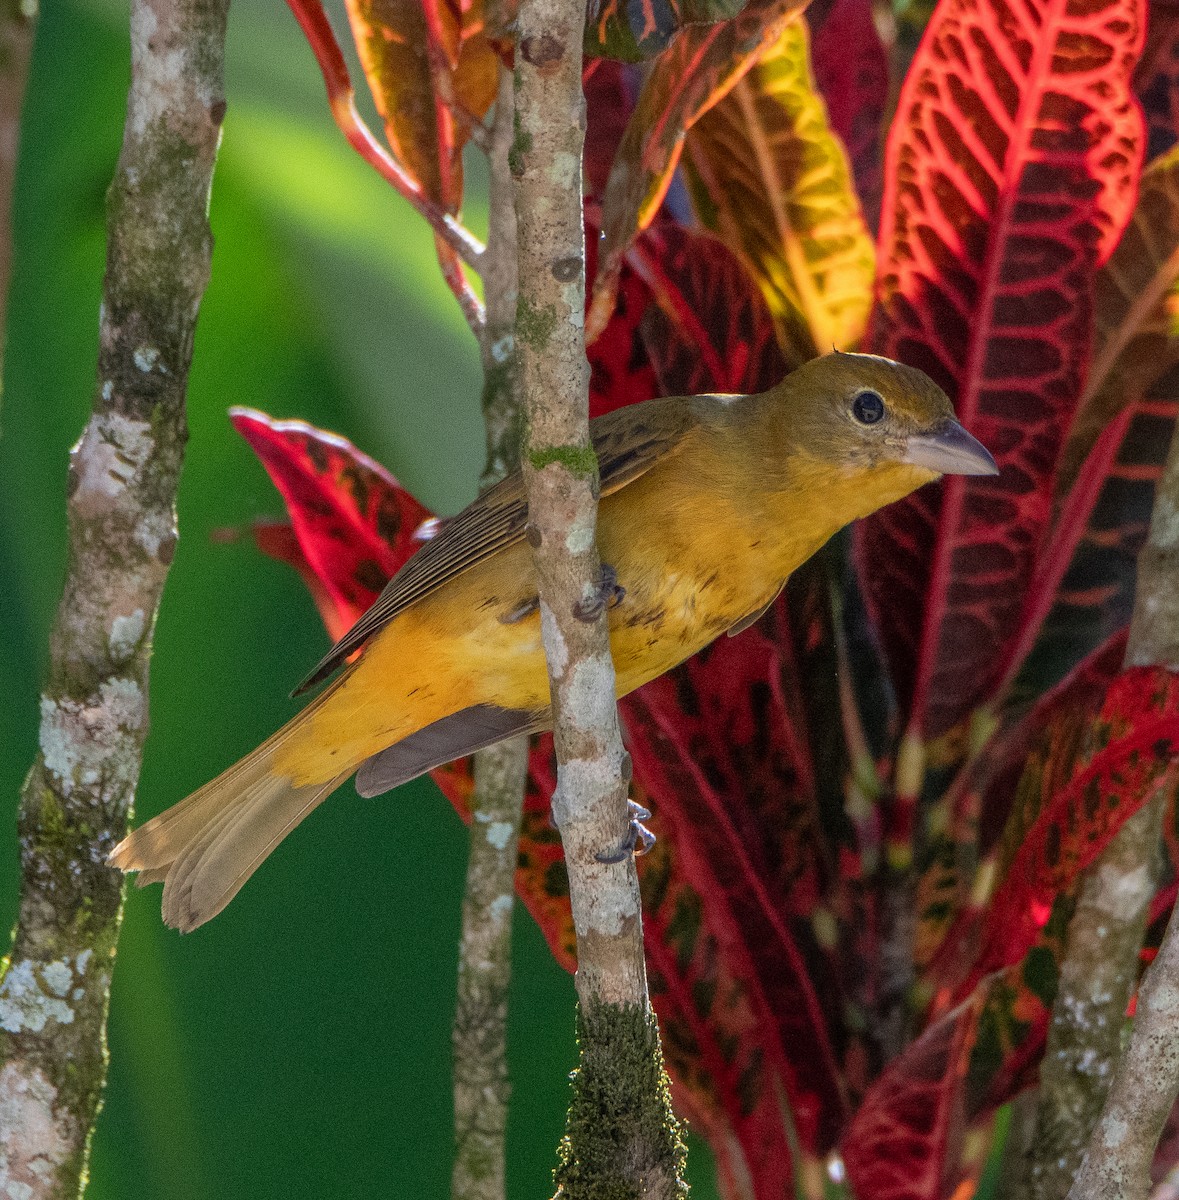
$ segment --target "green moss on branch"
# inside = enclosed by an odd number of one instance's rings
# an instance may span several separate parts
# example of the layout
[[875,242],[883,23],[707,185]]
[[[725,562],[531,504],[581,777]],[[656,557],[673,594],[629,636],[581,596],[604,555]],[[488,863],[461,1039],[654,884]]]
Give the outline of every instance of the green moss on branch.
[[558,463],[562,465],[577,477],[584,479],[597,480],[598,460],[592,446],[565,445],[546,447],[536,450],[529,450],[528,457],[531,466],[538,471],[551,464]]
[[684,1180],[685,1152],[681,1126],[673,1114],[654,1013],[635,1006],[599,1004],[580,1007],[578,1017],[580,1064],[572,1079],[573,1094],[555,1176],[558,1200],[630,1200],[683,1197],[689,1192]]

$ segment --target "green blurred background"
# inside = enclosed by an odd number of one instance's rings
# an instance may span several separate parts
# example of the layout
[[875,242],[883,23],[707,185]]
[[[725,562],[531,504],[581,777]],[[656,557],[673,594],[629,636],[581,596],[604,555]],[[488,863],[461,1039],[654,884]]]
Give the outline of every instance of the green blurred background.
[[[255,745],[295,710],[286,693],[325,649],[326,637],[306,593],[290,569],[261,557],[246,539],[224,545],[212,533],[282,511],[277,494],[225,415],[233,403],[303,418],[349,435],[437,511],[452,512],[472,496],[482,457],[477,350],[437,271],[425,226],[348,148],[329,120],[317,67],[281,0],[234,0],[228,51],[228,115],[212,200],[214,272],[201,315],[189,393],[191,437],[180,499],[181,540],[159,620],[152,671],[151,730],[137,805],[140,819],[164,809]],[[452,1131],[449,1037],[466,839],[461,824],[431,783],[418,781],[390,800],[362,801],[348,786],[296,832],[220,918],[185,939],[160,924],[157,888],[130,894],[112,996],[110,1083],[93,1146],[91,1200],[448,1195]],[[0,831],[0,926],[11,926],[17,899],[16,797],[35,749],[38,687],[63,570],[65,457],[86,419],[93,383],[104,243],[103,203],[121,138],[128,69],[126,9],[102,0],[59,0],[43,10],[26,107],[15,218],[15,260],[0,428]],[[509,1034],[513,1094],[508,1143],[510,1196],[547,1196],[573,1061],[573,983],[553,962],[532,922],[518,913]],[[692,1147],[696,1195],[714,1195],[707,1153]],[[485,219],[477,197],[467,216],[477,229]]]

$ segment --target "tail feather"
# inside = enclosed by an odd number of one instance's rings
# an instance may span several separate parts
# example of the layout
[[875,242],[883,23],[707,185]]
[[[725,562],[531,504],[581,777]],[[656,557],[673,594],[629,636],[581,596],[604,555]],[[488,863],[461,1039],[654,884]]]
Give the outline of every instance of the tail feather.
[[185,932],[219,914],[279,843],[348,777],[349,772],[322,784],[293,788],[287,781],[273,777],[262,785],[224,821],[219,821],[199,847],[193,846],[174,864],[165,888],[165,919]]
[[108,861],[123,871],[139,871],[138,886],[164,882],[162,909],[165,922],[187,933],[220,912],[278,843],[352,773],[350,769],[325,782],[297,785],[273,768],[275,755],[302,723],[299,717],[246,757],[181,802],[136,829],[113,850]]

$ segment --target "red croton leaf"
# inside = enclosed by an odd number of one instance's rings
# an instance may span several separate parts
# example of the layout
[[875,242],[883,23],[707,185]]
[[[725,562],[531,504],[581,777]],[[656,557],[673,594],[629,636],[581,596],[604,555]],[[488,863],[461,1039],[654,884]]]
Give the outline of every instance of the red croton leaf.
[[973,1000],[924,1032],[871,1088],[849,1126],[841,1151],[853,1194],[878,1200],[937,1200],[946,1193],[946,1174],[957,1165],[964,1123],[962,1119],[962,1087],[978,1017],[978,1002]]
[[965,1130],[1030,1084],[1040,1058],[1058,982],[1058,968],[1072,905],[1067,895],[1059,900],[1023,961],[983,979],[967,999],[937,1019],[889,1065],[867,1093],[839,1146],[854,1195],[880,1200],[942,1200],[946,1196],[974,1194],[964,1175],[961,1151]]
[[1124,627],[1081,661],[1061,682],[1042,695],[1034,706],[1009,722],[989,740],[985,753],[977,756],[958,778],[940,803],[949,816],[935,836],[923,861],[917,889],[917,927],[915,960],[923,972],[924,986],[935,996],[933,1011],[942,1011],[953,998],[979,952],[983,910],[988,898],[970,899],[971,872],[963,871],[963,864],[984,861],[993,856],[1013,806],[1019,782],[1034,747],[1047,739],[1050,730],[1072,712],[1096,713],[1107,690],[1122,669],[1128,633]]
[[1034,0],[1016,9],[996,1],[946,0],[938,6],[903,88],[889,142],[882,219],[878,303],[870,343],[880,352],[921,367],[946,388],[966,425],[992,450],[1003,471],[996,479],[947,478],[862,522],[857,541],[861,573],[912,731],[928,740],[957,726],[996,686],[1004,642],[1015,635],[1020,602],[1050,513],[1054,465],[1089,355],[1093,271],[1112,250],[1133,209],[1143,139],[1142,118],[1128,86],[1145,25],[1142,0]]
[[[1175,421],[1176,400],[1149,397],[1124,410],[1101,434],[1068,500],[1084,489],[1087,476],[1092,476],[1093,495],[1087,505],[1066,505],[1057,526],[1060,544],[1074,547],[1067,560],[1067,569],[1051,592],[1051,604],[1038,635],[1033,652],[1024,663],[1012,690],[1012,699],[1017,703],[1053,684],[1072,663],[1129,621],[1134,595],[1137,555],[1146,537],[1157,481],[1160,477]],[[1177,373],[1172,371],[1161,380],[1156,394],[1173,398]],[[1079,512],[1083,524],[1080,531],[1070,527],[1069,521]],[[1052,561],[1056,545],[1041,563],[1041,570]]]
[[[724,245],[710,235],[688,230],[670,221],[659,220],[638,239],[625,258],[619,280],[618,300],[604,335],[586,350],[591,370],[590,411],[592,417],[658,395],[690,395],[713,391],[733,393],[762,391],[779,381],[787,368],[776,341],[773,321],[762,295],[741,263]],[[586,220],[589,271],[596,261],[596,225]]]
[[659,840],[640,866],[643,901],[645,950],[652,1001],[657,1013],[677,1111],[708,1139],[715,1153],[723,1197],[749,1196],[752,1182],[759,1197],[792,1195],[797,1165],[789,1127],[781,1120],[781,1052],[766,1063],[765,1045],[778,1039],[765,1033],[766,998],[760,989],[748,987],[752,957],[744,947],[727,947],[711,925],[700,892],[686,882],[674,822],[656,812]]
[[[583,70],[583,93],[585,98],[586,130],[583,148],[583,169],[586,195],[600,200],[604,193],[612,162],[622,139],[633,103],[628,77],[629,68],[618,62],[605,59],[590,59]],[[587,278],[592,279],[594,274],[587,265]]]
[[[596,416],[659,395],[659,384],[642,333],[643,321],[652,299],[650,286],[637,274],[625,266],[619,277],[617,302],[606,331],[586,352],[590,367],[590,414]],[[597,226],[588,218],[586,224],[587,271],[592,273],[596,261],[598,238]]]
[[688,230],[671,221],[658,221],[637,240],[626,258],[627,273],[638,277],[648,286],[652,299],[642,314],[641,334],[662,395],[759,392],[777,384],[786,372],[786,364],[776,340],[773,320],[761,293],[743,265],[725,245],[708,234]]
[[[788,1100],[802,1148],[820,1152],[830,1147],[847,1113],[839,1063],[843,1040],[839,989],[818,945],[812,918],[833,882],[835,868],[817,815],[818,787],[806,734],[807,713],[790,657],[794,639],[782,598],[765,621],[733,639],[725,639],[621,702],[628,747],[662,829],[674,830],[675,866],[700,916],[691,934],[716,940],[713,953],[725,975],[737,981],[753,1021],[738,1021],[715,996],[703,1011],[672,1008],[669,1018],[698,1025],[741,1069],[746,1100],[739,1113],[756,1108],[770,1116],[771,1128],[732,1120],[731,1131],[748,1159],[760,1157],[759,1142],[780,1137],[782,1116],[774,1096],[781,1092]],[[690,962],[696,951],[687,937],[680,953]],[[655,993],[657,1009],[673,1000]]]
[[943,923],[939,951],[928,964],[923,980],[933,994],[932,1016],[964,998],[986,974],[1020,961],[1035,944],[1056,900],[1073,892],[1083,871],[1093,862],[1127,819],[1155,795],[1173,793],[1179,774],[1179,680],[1165,668],[1138,668],[1111,674],[1126,652],[1124,631],[1105,644],[995,743],[993,763],[973,806],[974,812],[1005,811],[1007,796],[1015,797],[997,853],[988,854],[988,821],[979,825],[977,850],[984,858],[983,872],[998,881],[992,894],[963,907],[947,930]]
[[1016,792],[1016,805],[1006,831],[999,882],[984,918],[985,941],[963,990],[984,974],[1019,960],[1047,919],[1055,897],[1071,890],[1083,870],[1098,856],[1124,822],[1155,795],[1172,790],[1179,775],[1179,677],[1161,666],[1127,669],[1111,684],[1096,714],[1080,705],[1060,712],[1036,751],[1030,756]]
[[1179,137],[1179,4],[1172,0],[1151,0],[1147,39],[1135,77],[1135,89],[1142,103],[1147,122],[1148,136],[1147,157],[1151,160],[1169,150]]
[[811,46],[812,65],[817,86],[826,104],[830,125],[846,147],[867,224],[875,231],[883,185],[882,162],[882,124],[889,94],[889,72],[887,55],[876,27],[871,0],[812,0],[806,11],[812,33]]
[[[432,515],[406,491],[387,470],[345,440],[297,420],[277,421],[251,408],[230,409],[231,421],[261,460],[290,512],[295,534],[311,572],[319,580],[347,629],[373,602],[389,577],[417,550],[430,530],[423,527]],[[272,540],[261,546],[269,552],[278,548]],[[286,554],[276,555],[292,562],[288,544]]]

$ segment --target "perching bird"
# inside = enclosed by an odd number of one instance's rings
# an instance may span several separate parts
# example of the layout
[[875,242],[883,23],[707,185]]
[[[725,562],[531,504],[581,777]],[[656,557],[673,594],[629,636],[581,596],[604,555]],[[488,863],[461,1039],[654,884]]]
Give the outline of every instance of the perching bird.
[[[597,540],[611,597],[608,619],[619,696],[664,673],[720,635],[744,630],[773,602],[788,576],[841,528],[944,474],[997,474],[991,455],[957,423],[945,393],[920,371],[875,356],[835,353],[807,363],[764,394],[657,398],[601,416],[591,426],[602,481]],[[507,737],[549,727],[550,701],[521,477],[504,479],[451,520],[404,565],[373,605],[320,663],[305,686],[331,675],[361,646],[364,651],[316,699],[262,745],[197,792],[130,834],[110,855],[111,864],[140,873],[139,885],[163,880],[163,919],[186,932],[215,916],[285,836],[355,771],[361,795],[377,795],[432,768]]]

